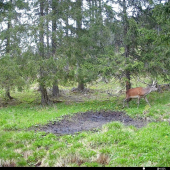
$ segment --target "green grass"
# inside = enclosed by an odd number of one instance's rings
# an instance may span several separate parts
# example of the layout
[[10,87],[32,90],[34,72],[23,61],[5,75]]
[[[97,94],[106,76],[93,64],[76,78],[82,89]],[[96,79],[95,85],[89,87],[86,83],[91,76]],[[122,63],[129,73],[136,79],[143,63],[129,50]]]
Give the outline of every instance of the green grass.
[[[31,91],[28,91],[20,93],[15,92],[13,95],[17,100],[16,104],[6,107],[0,108],[0,166],[68,166],[75,167],[79,166],[86,167],[99,167],[103,166],[112,167],[122,167],[126,166],[131,167],[142,167],[146,166],[151,167],[170,167],[170,128],[168,120],[170,119],[170,92],[158,93],[155,92],[148,95],[148,99],[152,107],[149,107],[142,98],[138,110],[135,99],[130,102],[130,108],[122,109],[122,103],[124,96],[116,97],[111,97],[107,100],[102,101],[102,93],[101,96],[101,100],[93,100],[77,103],[60,103],[47,107],[41,107],[39,104],[39,98],[38,94]],[[49,121],[57,120],[61,119],[63,115],[72,115],[81,112],[85,112],[89,110],[110,110],[125,111],[130,117],[145,117],[155,122],[150,123],[145,127],[138,129],[132,126],[125,126],[119,122],[113,122],[103,125],[102,129],[101,129],[96,132],[92,131],[82,132],[77,134],[71,135],[57,136],[51,133],[47,134],[43,132],[28,131],[27,128],[41,124],[45,124]],[[98,88],[103,88],[102,85]]]
[[1,109],[0,114],[0,129],[5,130],[15,130],[27,128],[33,125],[44,124],[48,122],[50,120],[54,120],[58,117],[60,117],[64,115],[73,114],[79,112],[85,112],[89,110],[115,110],[115,103],[112,103],[112,101],[108,102],[109,101],[91,101],[93,102],[78,103],[67,105],[64,103],[59,103],[55,105],[47,107],[44,107],[36,105],[21,104],[17,106],[10,106],[6,108]]

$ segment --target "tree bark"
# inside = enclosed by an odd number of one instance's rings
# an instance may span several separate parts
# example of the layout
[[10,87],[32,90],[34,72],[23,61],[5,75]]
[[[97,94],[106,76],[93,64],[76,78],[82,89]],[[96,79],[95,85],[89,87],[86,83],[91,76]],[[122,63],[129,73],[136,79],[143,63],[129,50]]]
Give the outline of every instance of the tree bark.
[[[49,105],[50,101],[48,97],[46,88],[45,87],[44,76],[45,78],[43,66],[40,66],[40,84],[41,100],[41,104],[44,105]],[[44,26],[43,22],[45,21],[40,21],[40,35],[39,40],[40,38],[39,52],[42,59],[42,61],[45,57],[44,50],[44,31],[43,24]],[[44,1],[42,0],[38,1],[40,2],[40,17],[44,16]]]
[[78,81],[78,90],[83,91],[85,87],[84,88],[84,83],[80,81],[79,83]]
[[[6,41],[7,39],[6,48],[6,52],[7,54],[10,53],[10,31],[9,31],[11,27],[11,17],[8,16],[8,25],[7,23],[8,27],[8,32],[7,37]],[[6,89],[6,97],[10,99],[10,100],[14,98],[12,97],[11,97],[10,93],[10,89],[8,86]],[[12,5],[12,0],[10,0],[10,1]],[[8,81],[8,78],[7,79]]]
[[[78,10],[79,8],[80,13],[77,14],[76,20],[77,36],[78,40],[81,36],[82,32],[82,12],[81,14],[82,10],[82,0],[77,0],[76,2],[76,6]],[[76,55],[78,55],[77,58],[78,56],[77,62],[78,78],[78,90],[82,90],[80,91],[84,90],[84,86],[83,77],[81,73],[81,69],[80,66],[81,68],[80,62],[81,64],[81,59],[82,55],[81,52],[82,50],[80,50],[79,54]],[[80,44],[79,43],[79,47],[82,49],[82,45]]]
[[[57,19],[57,15],[56,17],[57,13],[57,4],[55,3],[59,3],[55,0],[53,0],[52,3],[52,12],[53,16],[52,23],[52,53],[54,58],[55,56],[57,46],[56,37],[56,33],[57,25],[56,26]],[[59,89],[57,80],[54,80],[53,86],[52,89],[52,96],[56,96],[55,97],[59,96]],[[56,70],[53,71],[56,72]]]
[[9,86],[6,90],[6,97],[10,99],[11,101],[13,98],[12,96],[11,98]]
[[53,0],[52,3],[52,51],[53,57],[55,55],[57,43],[56,42],[56,31],[57,27],[56,23],[57,19],[56,17],[57,13],[56,4],[56,0]]
[[[126,0],[123,0],[123,25],[124,29],[123,27],[124,33],[124,40],[125,56],[126,64],[128,64],[127,61],[129,57],[129,46],[127,40],[126,36],[127,38],[128,26],[127,13]],[[131,88],[130,75],[130,71],[126,69],[125,71],[126,83],[126,91],[130,89]]]
[[[47,16],[46,23],[46,35],[47,39],[46,37],[47,41],[47,55],[49,58],[50,54],[50,49],[49,36],[49,20]],[[49,4],[48,3],[50,2],[47,1],[46,5],[46,9],[45,12],[46,10],[46,15],[48,15],[49,8]]]
[[40,85],[41,99],[41,104],[45,106],[45,105],[49,105],[50,103],[50,101],[47,94],[47,91],[44,85]]
[[58,97],[59,95],[59,89],[57,81],[56,81],[53,83],[52,94],[53,97]]

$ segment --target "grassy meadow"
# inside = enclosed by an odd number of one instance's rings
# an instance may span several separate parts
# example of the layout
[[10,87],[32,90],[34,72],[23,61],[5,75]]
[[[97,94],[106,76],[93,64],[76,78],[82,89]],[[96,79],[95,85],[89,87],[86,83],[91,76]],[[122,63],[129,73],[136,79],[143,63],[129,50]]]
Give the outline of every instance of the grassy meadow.
[[[68,167],[104,167],[170,167],[170,128],[169,124],[170,120],[170,91],[165,91],[161,93],[155,92],[150,93],[147,97],[152,107],[148,106],[144,99],[141,100],[138,110],[136,100],[132,100],[130,103],[130,108],[126,108],[122,109],[122,102],[125,96],[125,94],[118,95],[118,91],[122,89],[115,83],[112,80],[110,83],[106,84],[102,82],[87,86],[93,91],[89,93],[74,93],[70,92],[71,87],[60,87],[63,93],[58,99],[65,102],[56,103],[47,107],[42,107],[40,104],[40,93],[32,89],[21,92],[15,91],[10,94],[15,98],[11,103],[5,99],[4,100],[3,92],[0,92],[0,102],[7,102],[6,107],[0,107],[0,166],[24,166],[38,166],[47,167],[51,166]],[[123,111],[133,118],[137,117],[141,117],[153,122],[148,123],[148,125],[139,129],[132,126],[126,126],[122,123],[118,122],[113,122],[103,125],[102,129],[98,129],[97,131],[86,131],[71,135],[67,135],[59,136],[49,133],[34,131],[29,131],[28,128],[32,126],[44,125],[50,121],[61,120],[63,115],[72,115],[81,112],[85,112],[91,110],[104,110]],[[134,82],[134,88],[136,85]]]

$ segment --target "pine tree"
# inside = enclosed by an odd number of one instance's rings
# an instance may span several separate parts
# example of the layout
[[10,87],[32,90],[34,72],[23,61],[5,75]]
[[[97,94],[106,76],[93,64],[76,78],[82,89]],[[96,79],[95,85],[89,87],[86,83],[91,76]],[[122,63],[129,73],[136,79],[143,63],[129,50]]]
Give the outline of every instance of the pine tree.
[[[57,18],[58,18],[60,17],[56,15],[58,15],[58,7],[57,9],[59,2],[60,1],[53,0],[52,3],[52,53],[55,58],[55,55],[57,55],[56,52],[57,45],[56,38],[57,20]],[[56,79],[54,79],[52,90],[52,95],[57,97],[59,94],[58,80]],[[57,72],[57,69],[54,68],[54,72]]]
[[[41,60],[44,61],[46,58],[45,57],[44,40],[44,19],[43,19],[45,7],[44,0],[39,0],[40,15],[39,20],[40,18],[39,37],[39,53]],[[45,64],[44,66],[42,61],[42,65],[41,63],[40,66],[40,77],[39,81],[41,96],[41,104],[44,105],[48,105],[50,102],[49,97],[48,97],[46,88],[44,80],[45,80],[46,76],[48,73],[45,71],[47,66]]]
[[6,1],[1,3],[2,6],[1,11],[2,9],[2,14],[0,20],[1,24],[4,25],[0,28],[3,28],[0,36],[1,50],[1,59],[0,59],[2,71],[1,74],[1,84],[2,88],[6,89],[6,97],[10,99],[12,99],[11,95],[10,94],[10,90],[15,87],[22,86],[24,85],[24,79],[23,79],[21,71],[19,71],[19,67],[21,64],[19,60],[18,59],[21,55],[21,39],[20,37],[24,31],[24,26],[20,21],[21,16],[21,12],[18,10],[22,9],[22,10],[27,8],[27,3],[16,0],[17,1],[9,0],[11,1]]

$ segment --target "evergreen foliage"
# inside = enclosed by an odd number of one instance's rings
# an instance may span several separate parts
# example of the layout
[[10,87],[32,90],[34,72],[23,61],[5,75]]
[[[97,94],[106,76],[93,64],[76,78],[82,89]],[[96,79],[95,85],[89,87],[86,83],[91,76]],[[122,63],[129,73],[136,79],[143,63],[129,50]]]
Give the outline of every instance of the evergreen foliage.
[[154,1],[145,0],[139,1],[132,1],[118,0],[114,1],[94,0],[79,0],[75,1],[71,0],[33,0],[29,1],[13,0],[3,0],[0,4],[0,10],[1,14],[0,21],[1,30],[0,39],[1,49],[0,47],[1,79],[0,86],[9,92],[15,87],[28,86],[33,80],[38,82],[42,96],[42,104],[50,104],[46,89],[53,87],[53,96],[59,96],[59,90],[58,85],[63,85],[71,82],[78,86],[78,90],[84,90],[86,84],[96,80],[101,77],[106,81],[113,77],[117,78],[122,84],[126,85],[126,89],[131,88],[131,78],[134,77],[146,76],[154,79],[160,76],[165,80],[169,80],[169,34],[169,27],[170,23],[169,16],[169,8],[170,2]]

